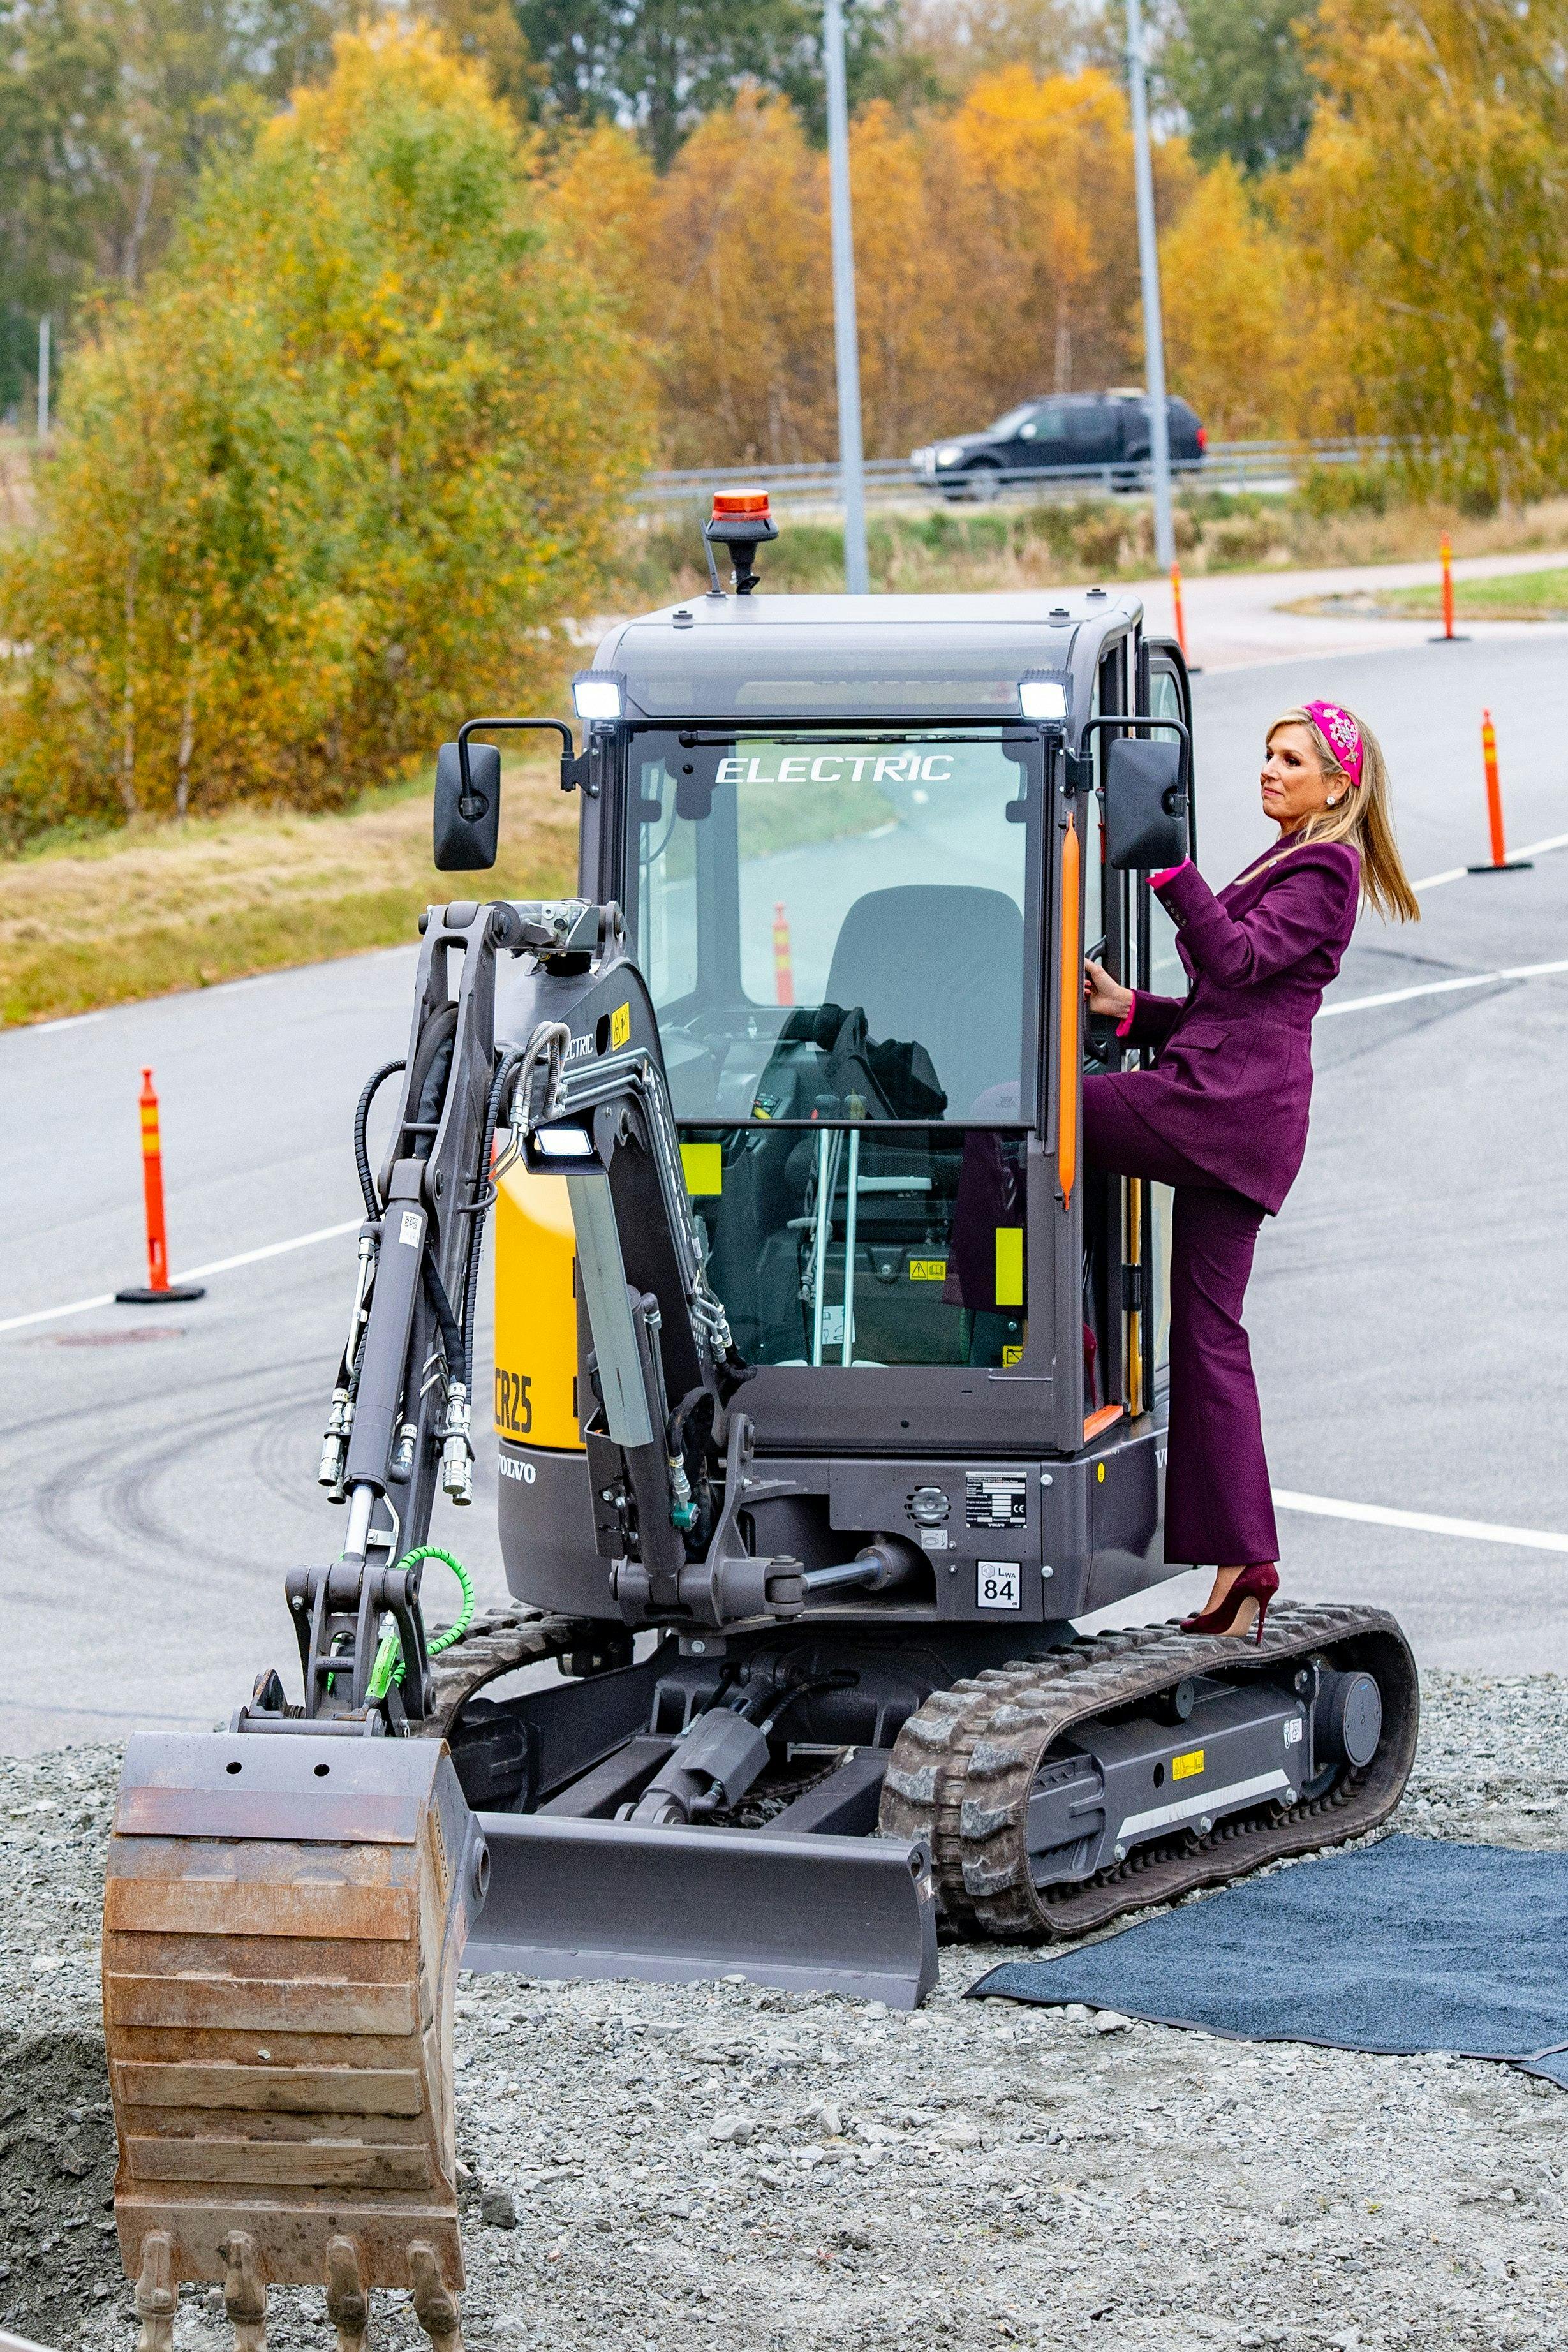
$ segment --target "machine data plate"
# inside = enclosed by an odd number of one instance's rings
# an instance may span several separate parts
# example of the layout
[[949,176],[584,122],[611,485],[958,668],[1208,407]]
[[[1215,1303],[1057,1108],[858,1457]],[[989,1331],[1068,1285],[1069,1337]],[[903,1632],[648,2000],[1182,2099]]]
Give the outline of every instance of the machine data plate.
[[973,1528],[1023,1528],[1027,1523],[1027,1474],[1022,1471],[969,1471],[965,1477],[965,1514],[967,1526]]

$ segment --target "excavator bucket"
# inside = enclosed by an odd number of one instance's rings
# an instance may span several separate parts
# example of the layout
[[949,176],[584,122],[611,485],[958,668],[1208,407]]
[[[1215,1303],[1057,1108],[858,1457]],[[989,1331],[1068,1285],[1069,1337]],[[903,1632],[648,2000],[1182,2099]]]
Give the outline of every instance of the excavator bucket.
[[484,1840],[440,1743],[302,1732],[285,1736],[141,1736],[127,1748],[108,1862],[103,1934],[103,2007],[119,2151],[116,2210],[122,2257],[136,2288],[145,2352],[164,2352],[181,2280],[222,2281],[239,2344],[260,2343],[269,2284],[322,2284],[342,2345],[362,2341],[364,2299],[373,2286],[405,2288],[439,2352],[456,2352],[463,2272],[457,2213],[450,2027],[457,1970],[489,1867]]

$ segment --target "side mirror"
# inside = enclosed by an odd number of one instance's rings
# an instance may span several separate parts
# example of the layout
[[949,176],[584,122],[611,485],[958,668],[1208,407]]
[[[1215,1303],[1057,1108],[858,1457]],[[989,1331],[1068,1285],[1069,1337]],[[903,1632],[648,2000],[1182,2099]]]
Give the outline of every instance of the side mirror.
[[1107,863],[1114,869],[1144,871],[1163,869],[1181,863],[1189,854],[1188,805],[1184,748],[1180,741],[1142,740],[1121,735],[1107,743],[1103,766],[1104,814]]
[[468,741],[468,792],[464,793],[458,745],[455,740],[441,745],[438,755],[434,803],[434,865],[441,872],[471,872],[493,868],[498,855],[500,790],[500,755],[498,746]]

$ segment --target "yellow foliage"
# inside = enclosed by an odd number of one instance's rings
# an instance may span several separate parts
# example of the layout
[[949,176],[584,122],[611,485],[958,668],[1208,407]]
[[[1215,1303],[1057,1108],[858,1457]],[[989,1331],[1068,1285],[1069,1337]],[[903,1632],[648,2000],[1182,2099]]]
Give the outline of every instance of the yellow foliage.
[[[1137,350],[1137,269],[1126,101],[1113,79],[1099,71],[1038,79],[1022,66],[977,79],[954,113],[902,124],[886,103],[871,104],[851,127],[851,167],[865,437],[872,454],[902,454],[917,439],[976,425],[1028,394],[1104,384],[1124,378]],[[837,443],[826,165],[786,102],[751,91],[699,124],[658,186],[651,205],[639,321],[661,383],[668,462],[732,464],[831,457]],[[1194,174],[1177,142],[1163,159],[1162,200],[1179,204]]]
[[643,146],[620,128],[605,123],[562,140],[542,177],[542,193],[562,244],[579,267],[591,270],[599,291],[612,298],[623,316],[639,308],[657,189],[655,171]]
[[332,75],[264,129],[250,157],[211,179],[166,264],[140,299],[102,314],[96,339],[75,356],[58,456],[42,475],[40,535],[0,565],[0,633],[26,647],[0,710],[0,828],[16,837],[69,817],[216,806],[239,796],[330,805],[400,766],[455,718],[554,682],[551,624],[595,594],[611,549],[621,495],[647,457],[637,367],[615,308],[558,247],[524,170],[517,125],[470,66],[425,28],[386,25],[338,41]]
[[1561,480],[1568,462],[1568,194],[1561,162],[1568,142],[1568,95],[1561,70],[1562,10],[1428,0],[1325,0],[1314,43],[1315,68],[1325,88],[1306,151],[1284,191],[1310,306],[1303,376],[1310,424],[1384,431],[1430,449],[1440,470],[1478,497],[1516,497]]
[[794,462],[829,454],[837,446],[827,218],[824,169],[788,102],[747,90],[733,106],[709,115],[687,139],[659,187],[654,209],[642,322],[661,383],[671,464]]
[[1289,254],[1281,234],[1255,208],[1235,163],[1224,157],[1198,184],[1184,207],[1161,238],[1161,271],[1169,375],[1172,390],[1189,400],[1215,438],[1265,437],[1288,428],[1289,395],[1287,289]]

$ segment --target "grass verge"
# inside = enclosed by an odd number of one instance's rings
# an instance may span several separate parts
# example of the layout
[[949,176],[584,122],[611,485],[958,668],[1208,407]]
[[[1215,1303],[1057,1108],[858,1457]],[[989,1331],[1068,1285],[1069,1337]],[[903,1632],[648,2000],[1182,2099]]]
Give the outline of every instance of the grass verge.
[[554,768],[518,761],[505,771],[501,855],[495,870],[483,876],[437,875],[431,858],[428,784],[372,796],[354,813],[318,816],[247,812],[173,825],[139,827],[63,852],[34,854],[0,865],[0,1023],[22,1024],[410,940],[426,906],[466,896],[540,896],[575,887],[577,814],[574,800],[560,793]]
[[[1499,578],[1455,581],[1454,605],[1457,619],[1540,621],[1568,621],[1568,568],[1557,568]],[[1347,593],[1300,600],[1281,608],[1287,611],[1321,615],[1352,613],[1366,616],[1407,619],[1441,617],[1441,593],[1439,585],[1425,585]]]

